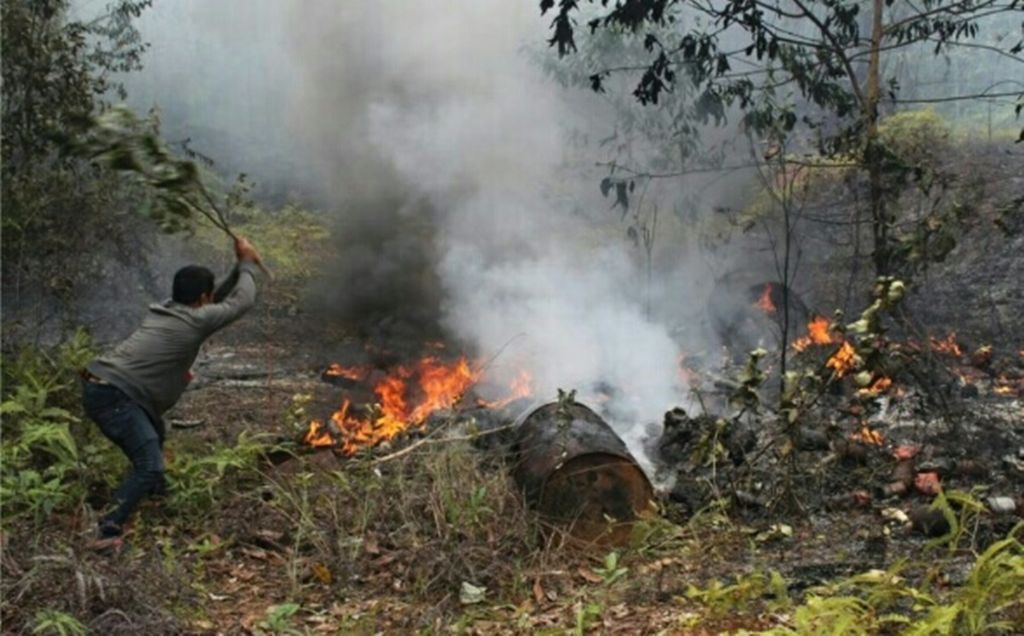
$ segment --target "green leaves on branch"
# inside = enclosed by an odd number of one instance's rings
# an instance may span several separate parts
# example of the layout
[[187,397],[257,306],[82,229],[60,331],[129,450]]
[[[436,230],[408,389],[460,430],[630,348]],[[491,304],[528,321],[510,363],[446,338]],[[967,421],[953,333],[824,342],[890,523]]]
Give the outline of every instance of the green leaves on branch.
[[601,567],[594,568],[595,573],[600,576],[604,585],[609,586],[628,574],[629,568],[620,566],[620,557],[619,553],[615,551],[611,551],[606,556]]
[[261,458],[276,448],[265,434],[252,434],[244,431],[238,436],[235,445],[219,445],[200,456],[187,453],[176,454],[168,466],[168,475],[173,486],[168,504],[178,516],[195,519],[209,513],[213,506],[227,493],[237,486],[237,479],[256,479]]
[[731,394],[730,401],[734,406],[741,407],[745,409],[756,410],[761,401],[757,391],[767,378],[767,374],[759,366],[762,359],[767,356],[767,352],[763,347],[750,352],[747,362],[736,378],[740,385]]
[[1014,527],[1005,539],[995,542],[977,557],[965,583],[941,595],[925,586],[915,587],[905,577],[906,562],[899,562],[887,570],[871,570],[834,584],[813,588],[804,604],[793,610],[791,624],[760,633],[773,635],[901,633],[905,635],[1011,633],[1024,603],[1020,591],[1024,581],[1024,551],[1020,539],[1024,524]]
[[19,355],[4,356],[5,395],[0,405],[0,415],[3,421],[3,437],[0,443],[0,497],[4,522],[27,515],[40,522],[55,510],[71,506],[84,491],[79,474],[83,465],[82,456],[89,454],[76,439],[72,427],[80,424],[80,419],[64,406],[77,398],[74,381],[74,372],[91,353],[91,343],[85,333],[79,332],[66,343],[52,353],[28,348]]
[[[879,390],[871,390],[875,383],[892,375],[889,368],[892,364],[889,354],[889,344],[884,335],[883,317],[894,310],[902,301],[906,293],[905,283],[893,277],[878,277],[872,289],[873,301],[854,322],[843,326],[843,314],[838,310],[829,328],[832,343],[837,345],[826,363],[815,368],[791,369],[785,373],[780,405],[780,413],[788,425],[795,425],[810,405],[814,404],[827,387],[850,376],[857,390],[855,399],[860,400],[868,408],[875,408],[874,400]],[[832,362],[842,351],[849,365],[843,365],[842,373]]]
[[[904,559],[885,570],[869,570],[832,583],[811,588],[803,601],[795,605],[787,591],[788,582],[777,572],[767,574],[757,571],[735,577],[735,582],[711,581],[703,588],[689,584],[684,596],[710,611],[712,616],[726,616],[747,613],[766,599],[765,608],[783,618],[776,627],[755,632],[763,636],[858,635],[897,633],[907,636],[955,634],[1015,633],[1024,600],[1020,593],[1024,580],[1024,549],[1020,540],[1024,524],[1018,524],[1004,539],[995,542],[976,558],[964,584],[949,588],[911,581],[912,570]],[[738,634],[756,633],[739,629]]]
[[175,157],[160,139],[157,119],[140,120],[131,110],[121,106],[110,109],[98,116],[82,119],[79,134],[60,136],[58,142],[65,153],[93,161],[110,169],[132,174],[152,197],[142,205],[141,213],[154,220],[166,233],[192,229],[197,211],[222,230],[227,231],[227,225],[202,182],[196,164],[192,161]]
[[89,632],[88,628],[72,615],[58,610],[50,609],[44,609],[36,612],[32,626],[31,634],[55,634],[59,636],[86,636]]
[[847,331],[857,336],[863,341],[877,339],[884,331],[881,321],[884,312],[892,311],[903,299],[906,291],[904,282],[891,277],[880,277],[876,280],[872,293],[874,300],[870,306],[864,310],[858,320],[846,326]]

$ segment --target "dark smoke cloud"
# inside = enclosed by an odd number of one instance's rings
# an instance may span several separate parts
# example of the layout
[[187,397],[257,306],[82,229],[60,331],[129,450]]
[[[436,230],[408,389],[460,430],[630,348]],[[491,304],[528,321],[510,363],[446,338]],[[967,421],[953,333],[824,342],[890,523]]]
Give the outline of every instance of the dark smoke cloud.
[[[538,399],[552,399],[556,388],[579,389],[584,400],[592,400],[599,391],[615,396],[605,406],[609,420],[627,439],[686,398],[677,367],[680,349],[669,309],[646,310],[644,288],[695,315],[706,293],[684,263],[659,263],[648,286],[641,253],[625,238],[620,216],[599,193],[593,156],[567,142],[567,130],[597,139],[608,136],[608,114],[589,91],[572,92],[549,81],[525,50],[544,50],[545,26],[532,3],[487,0],[459,3],[395,0],[287,3],[228,1],[190,4],[168,23],[170,35],[162,41],[161,68],[176,78],[174,64],[195,65],[198,85],[209,86],[209,100],[191,98],[188,83],[154,80],[153,96],[177,89],[191,101],[188,122],[233,133],[250,152],[237,156],[241,163],[264,156],[303,193],[315,192],[335,231],[336,243],[321,258],[327,276],[315,286],[312,302],[324,318],[354,324],[366,336],[399,346],[442,337],[477,357],[499,354],[490,371],[499,382],[527,369]],[[656,253],[679,259],[679,238],[663,239]],[[234,13],[245,14],[245,29],[231,27]],[[217,77],[225,83],[214,92]]]
[[401,332],[443,330],[448,339],[467,344],[470,354],[486,357],[502,351],[491,371],[497,379],[508,380],[522,369],[531,373],[539,400],[554,397],[556,388],[579,388],[582,399],[593,399],[599,390],[613,394],[605,412],[627,439],[684,397],[677,370],[678,347],[666,327],[647,317],[638,292],[643,273],[606,201],[599,196],[595,174],[581,174],[566,140],[566,128],[587,126],[569,100],[579,98],[548,81],[522,49],[543,46],[544,26],[528,4],[491,0],[450,5],[393,1],[302,4],[293,9],[287,22],[300,83],[291,111],[296,129],[312,151],[338,202],[340,241],[337,250],[335,293],[326,297],[338,315],[367,319],[366,331],[372,333],[382,317]]

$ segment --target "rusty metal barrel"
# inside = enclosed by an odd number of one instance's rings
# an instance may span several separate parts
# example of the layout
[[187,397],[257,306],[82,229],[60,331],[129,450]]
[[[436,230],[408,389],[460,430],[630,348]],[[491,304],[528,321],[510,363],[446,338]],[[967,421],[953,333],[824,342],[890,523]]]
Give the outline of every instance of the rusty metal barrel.
[[516,461],[513,476],[525,493],[527,501],[549,522],[567,529],[569,536],[582,542],[613,545],[628,541],[633,522],[652,506],[653,489],[647,477],[629,452],[625,444],[605,421],[587,406],[571,401],[546,404],[524,414],[516,431]]

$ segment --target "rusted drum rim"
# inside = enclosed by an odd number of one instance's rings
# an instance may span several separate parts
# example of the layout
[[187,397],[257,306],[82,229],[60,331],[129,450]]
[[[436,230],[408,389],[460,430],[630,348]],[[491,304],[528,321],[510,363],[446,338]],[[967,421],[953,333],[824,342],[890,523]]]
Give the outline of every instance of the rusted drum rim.
[[541,414],[535,423],[529,420],[543,409],[552,409],[553,403],[532,404],[515,421],[519,444],[526,440],[546,443],[536,448],[517,448],[518,463],[514,472],[517,481],[523,488],[529,502],[554,526],[564,528],[573,540],[589,544],[619,545],[628,541],[635,521],[649,509],[654,496],[649,479],[629,452],[624,442],[600,416],[583,404],[571,403],[572,419],[555,425],[555,413]]

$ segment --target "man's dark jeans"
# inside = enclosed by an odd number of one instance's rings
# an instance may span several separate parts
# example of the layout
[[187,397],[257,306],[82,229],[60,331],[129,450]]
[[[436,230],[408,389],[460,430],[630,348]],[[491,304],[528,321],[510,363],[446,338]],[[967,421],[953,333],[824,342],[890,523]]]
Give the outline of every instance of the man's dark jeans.
[[148,495],[162,492],[165,486],[161,442],[155,428],[145,410],[136,402],[112,385],[83,382],[83,404],[86,414],[96,422],[103,434],[113,442],[125,453],[132,465],[132,470],[114,494],[116,508],[104,517],[100,524],[101,535],[119,535],[122,526],[143,498]]

